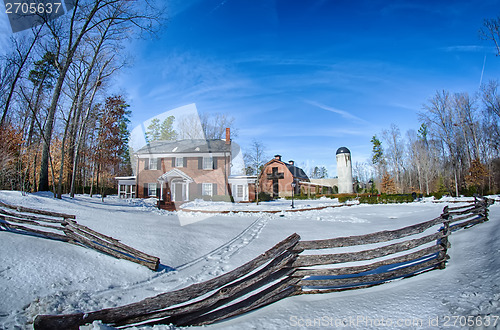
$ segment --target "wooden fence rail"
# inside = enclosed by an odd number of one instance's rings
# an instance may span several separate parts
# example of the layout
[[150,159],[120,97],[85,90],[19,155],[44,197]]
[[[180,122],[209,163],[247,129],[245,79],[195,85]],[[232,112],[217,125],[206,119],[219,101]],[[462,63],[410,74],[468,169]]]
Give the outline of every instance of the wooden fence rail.
[[117,258],[128,260],[145,266],[153,270],[157,270],[160,262],[159,258],[152,256],[132,248],[111,237],[99,233],[85,226],[81,225],[76,222],[76,216],[67,214],[16,206],[0,202],[0,230],[4,229],[12,232],[31,235],[51,239],[58,240],[94,249]]
[[[395,230],[378,232],[365,235],[310,241],[300,241],[300,235],[293,234],[258,257],[235,269],[218,277],[171,292],[164,293],[129,305],[87,313],[80,313],[65,315],[37,315],[34,324],[34,329],[76,329],[80,326],[98,320],[114,326],[169,324],[184,326],[209,324],[253,310],[293,295],[331,292],[364,288],[415,275],[435,269],[443,269],[448,258],[447,251],[450,247],[448,240],[450,233],[461,228],[467,228],[488,220],[488,208],[493,202],[486,199],[478,199],[472,204],[451,208],[446,206],[439,218]],[[352,249],[363,248],[359,251],[319,254],[314,254],[318,250],[346,248]]]

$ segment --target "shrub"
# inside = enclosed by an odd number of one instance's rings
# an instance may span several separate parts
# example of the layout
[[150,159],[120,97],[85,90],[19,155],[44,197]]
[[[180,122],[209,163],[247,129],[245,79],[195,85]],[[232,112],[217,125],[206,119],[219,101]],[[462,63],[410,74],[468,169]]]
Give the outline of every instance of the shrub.
[[268,201],[272,200],[272,196],[269,194],[265,192],[260,192],[258,195],[259,202],[260,201]]
[[197,199],[201,199],[205,201],[219,201],[232,202],[234,201],[232,197],[233,196],[225,195],[215,195],[211,196],[207,195],[191,195],[191,199],[193,200]]
[[359,200],[360,203],[371,204],[378,204],[399,203],[406,203],[413,202],[414,200],[411,194],[393,194],[391,195],[383,194],[381,195],[377,195],[361,196]]
[[[313,200],[318,199],[320,195],[313,195],[307,196],[309,195],[298,194],[300,195],[294,195],[293,198],[295,200],[306,200],[308,199]],[[287,200],[291,200],[292,198],[292,196],[285,196],[284,198]]]
[[433,192],[435,193],[431,193],[430,196],[432,196],[437,200],[441,199],[443,197],[443,193],[441,192]]

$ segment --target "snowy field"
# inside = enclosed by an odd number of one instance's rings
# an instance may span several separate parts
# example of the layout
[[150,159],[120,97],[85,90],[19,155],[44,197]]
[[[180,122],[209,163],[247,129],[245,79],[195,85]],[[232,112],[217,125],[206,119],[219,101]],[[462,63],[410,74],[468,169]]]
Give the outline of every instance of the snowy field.
[[[291,213],[258,213],[210,214],[159,211],[145,200],[121,200],[108,196],[103,203],[98,197],[78,196],[74,199],[64,196],[62,200],[53,199],[50,194],[32,194],[24,197],[18,192],[0,191],[0,201],[23,206],[73,214],[79,223],[120,240],[124,243],[161,259],[160,272],[154,272],[142,266],[70,244],[0,231],[0,329],[29,329],[36,314],[56,314],[95,310],[127,304],[167,291],[178,289],[222,274],[254,258],[294,232],[306,240],[365,234],[382,230],[399,228],[437,217],[446,204],[426,202],[398,205],[357,205]],[[490,221],[452,234],[450,256],[446,269],[432,272],[366,289],[319,295],[305,295],[288,298],[254,312],[209,326],[208,329],[306,329],[339,328],[364,329],[368,328],[409,329],[459,328],[470,320],[474,322],[470,328],[500,328],[500,208],[498,201],[490,209]],[[335,200],[298,201],[299,205],[312,207],[338,204]],[[213,210],[222,208],[220,204],[203,204],[199,201],[195,206]],[[276,208],[278,204],[262,204],[261,210]],[[90,328],[107,328],[95,322]],[[289,208],[288,201],[282,201],[280,207]],[[168,326],[155,326],[154,329],[172,329]]]

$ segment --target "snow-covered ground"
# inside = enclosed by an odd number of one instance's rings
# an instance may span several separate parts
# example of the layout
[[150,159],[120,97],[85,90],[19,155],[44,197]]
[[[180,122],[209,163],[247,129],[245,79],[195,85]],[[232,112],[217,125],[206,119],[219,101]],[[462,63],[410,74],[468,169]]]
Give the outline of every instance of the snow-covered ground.
[[[259,204],[253,203],[241,203],[219,202],[205,201],[201,199],[186,203],[181,205],[181,209],[186,209],[194,211],[229,211],[233,212],[244,211],[290,211],[300,209],[306,209],[304,210],[312,209],[335,206],[339,206],[338,199],[333,199],[322,197],[316,200],[293,200],[294,208],[291,207],[293,201],[289,200],[281,199],[263,202],[259,202]],[[348,203],[352,205],[356,203]]]
[[[24,197],[18,192],[1,191],[0,201],[30,207],[75,214],[78,222],[161,259],[161,272],[153,272],[142,266],[123,260],[118,260],[91,250],[65,243],[0,231],[0,329],[31,329],[30,323],[37,314],[55,314],[94,310],[122,305],[209,279],[228,271],[252,259],[295,231],[305,240],[355,235],[402,227],[434,218],[439,215],[445,205],[428,202],[393,205],[357,205],[291,213],[264,213],[208,214],[160,211],[145,200],[121,200],[108,196],[103,203],[99,197],[78,196],[74,199],[65,196],[62,200],[53,199],[49,194],[32,194]],[[422,329],[458,327],[472,319],[479,328],[500,328],[500,219],[500,206],[498,202],[490,208],[490,221],[451,235],[450,259],[445,270],[434,271],[372,288],[320,295],[305,295],[288,298],[259,310],[207,327],[211,329],[236,329],[349,328],[417,328]],[[300,205],[312,207],[336,204],[335,200],[297,201]],[[196,206],[217,210],[221,204],[201,205]],[[289,201],[282,201],[281,208],[289,207]],[[167,326],[155,326],[155,329],[171,329]],[[105,327],[95,323],[94,328]]]

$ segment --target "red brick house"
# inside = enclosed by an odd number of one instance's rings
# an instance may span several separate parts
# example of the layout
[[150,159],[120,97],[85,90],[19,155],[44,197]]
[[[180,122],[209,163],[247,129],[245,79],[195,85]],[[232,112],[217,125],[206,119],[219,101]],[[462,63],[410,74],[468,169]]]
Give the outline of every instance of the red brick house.
[[274,198],[290,196],[292,195],[292,181],[296,183],[294,194],[298,194],[302,191],[307,193],[311,188],[309,183],[310,181],[306,173],[300,168],[295,166],[293,160],[286,163],[281,160],[281,155],[276,155],[274,158],[265,164],[259,177],[259,191],[268,193]]
[[218,140],[189,140],[175,141],[153,141],[136,152],[137,170],[136,180],[137,184],[137,197],[141,198],[156,197],[161,202],[187,201],[206,196],[229,196],[229,185],[228,178],[230,174],[231,154],[231,146],[230,141]]

